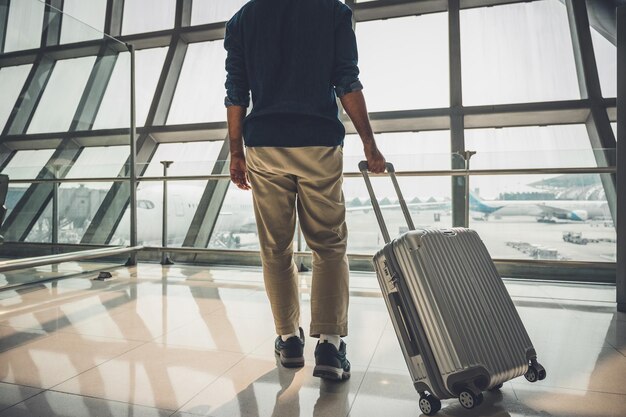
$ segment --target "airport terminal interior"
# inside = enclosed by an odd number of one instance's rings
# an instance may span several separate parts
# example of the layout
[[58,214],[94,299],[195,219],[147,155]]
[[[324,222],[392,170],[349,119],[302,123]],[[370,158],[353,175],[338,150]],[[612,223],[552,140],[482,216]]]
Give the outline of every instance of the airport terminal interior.
[[[345,126],[343,191],[345,199],[350,277],[349,335],[344,338],[352,366],[351,379],[337,383],[313,377],[315,338],[306,337],[304,368],[284,369],[274,354],[275,327],[264,287],[252,195],[229,182],[229,147],[224,100],[225,24],[248,0],[0,0],[0,202],[0,416],[348,417],[421,416],[420,398],[410,375],[371,260],[385,242],[371,203],[379,204],[392,238],[409,231],[396,193],[387,175],[371,175],[377,198],[373,203],[357,164],[364,159],[362,143],[345,111],[338,112]],[[442,400],[441,417],[626,417],[626,223],[616,221],[626,217],[626,153],[625,144],[626,74],[626,0],[344,0],[351,9],[359,54],[360,77],[378,147],[393,166],[416,229],[467,227],[476,230],[490,253],[548,375],[534,384],[520,376],[485,394],[481,405],[466,410],[456,398]],[[292,242],[299,271],[301,322],[306,334],[311,318],[312,253],[298,226]]]

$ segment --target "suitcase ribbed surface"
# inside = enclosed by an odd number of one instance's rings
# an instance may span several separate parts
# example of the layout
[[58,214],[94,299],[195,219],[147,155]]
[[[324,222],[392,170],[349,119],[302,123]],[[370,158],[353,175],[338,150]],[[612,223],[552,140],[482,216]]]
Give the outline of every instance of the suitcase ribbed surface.
[[[398,279],[404,280],[423,329],[417,329],[425,334],[443,380],[448,376],[473,366],[484,366],[491,375],[490,387],[524,374],[528,366],[526,351],[532,348],[532,344],[509,295],[481,239],[473,230],[455,228],[444,231],[432,229],[409,232],[392,242],[394,253],[399,266]],[[415,369],[413,373],[419,376],[424,371]]]

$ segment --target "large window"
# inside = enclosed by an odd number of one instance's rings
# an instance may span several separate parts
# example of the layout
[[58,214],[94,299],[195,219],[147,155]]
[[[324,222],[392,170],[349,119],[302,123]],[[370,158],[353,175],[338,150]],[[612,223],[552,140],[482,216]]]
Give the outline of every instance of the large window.
[[[388,161],[393,163],[396,170],[447,170],[451,168],[450,155],[450,131],[427,131],[417,133],[411,132],[385,133],[376,135],[377,145]],[[358,135],[347,135],[344,141],[344,172],[358,172],[358,162],[365,159],[362,142]]]
[[63,5],[64,16],[63,17],[61,35],[61,43],[69,43],[101,38],[104,27],[104,20],[107,0],[91,0],[87,1],[81,0],[64,0]]
[[358,23],[355,27],[359,51],[360,78],[363,83],[369,111],[399,110],[444,107],[449,107],[449,67],[447,13],[432,14]]
[[497,104],[575,99],[580,98],[570,32],[565,5],[557,0],[545,0],[528,3],[519,3],[486,8],[462,10],[460,15],[463,88],[463,100],[465,105]]
[[226,75],[224,65],[226,54],[222,40],[192,44],[188,46],[183,67],[166,124],[174,124],[223,121],[227,118],[223,103],[225,94],[224,84]]
[[4,51],[8,52],[36,48],[40,47],[44,10],[44,2],[32,1],[14,1],[10,2],[9,12]]
[[477,176],[471,177],[470,227],[477,230],[494,258],[564,260],[615,262],[616,249],[615,242],[615,229],[600,177],[594,174],[568,174],[564,175]]
[[616,46],[595,30],[596,29],[591,28],[591,32],[593,45],[600,81],[602,93],[603,97],[616,97],[617,93],[617,55]]
[[[130,54],[123,53],[118,55],[116,64],[100,107],[93,128],[96,129],[130,127]],[[156,48],[136,51],[136,126],[144,126],[150,106],[153,100],[155,91],[167,52],[167,48]]]
[[[590,51],[575,51],[567,4],[563,0],[491,1],[488,8],[460,2],[460,31],[452,28],[445,1],[348,1],[353,8],[361,79],[379,147],[397,171],[412,171],[398,176],[416,227],[449,227],[460,214],[464,177],[448,171],[460,165],[453,164],[452,145],[478,152],[471,158],[471,169],[480,171],[469,176],[469,226],[478,230],[494,258],[612,261],[615,257],[614,226],[609,207],[611,181],[597,173],[574,174],[561,171],[579,167],[591,172],[606,155],[606,150],[592,150],[588,131],[607,131],[588,125],[589,101],[581,99],[575,57]],[[103,242],[111,235],[110,245],[130,243],[129,179],[123,165],[129,158],[130,94],[130,55],[122,45],[99,44],[106,21],[137,45],[135,85],[139,185],[137,195],[139,241],[149,246],[162,244],[163,182],[146,178],[163,174],[162,160],[172,161],[169,177],[209,174],[223,165],[216,165],[225,134],[225,51],[220,27],[249,0],[66,0],[59,2],[66,14],[54,21],[41,50],[45,0],[10,0],[0,66],[0,130],[5,128],[23,91],[27,92],[2,151],[10,159],[13,148],[33,146],[44,150],[19,150],[2,170],[12,178],[32,181],[68,137],[82,147],[76,159],[59,191],[59,242]],[[181,246],[194,220],[206,219],[200,227],[204,233],[220,209],[210,240],[193,242],[201,248],[259,249],[251,193],[239,190],[223,178],[208,209],[199,205],[209,183],[206,179],[180,180],[169,180],[168,246]],[[350,133],[343,145],[349,252],[372,254],[383,245],[363,179],[354,175],[364,155],[360,138]],[[600,31],[590,29],[603,98],[615,98],[617,77],[615,45]],[[49,243],[52,238],[51,204],[26,203],[22,225],[18,238]],[[407,230],[389,177],[371,176],[392,236]],[[461,74],[462,106],[450,107],[450,43],[460,41]],[[11,184],[6,202],[10,213],[27,192],[49,192],[51,185]],[[190,17],[189,27],[175,28],[175,16]],[[614,104],[608,100],[599,104],[615,120]],[[125,174],[123,182],[103,181],[95,178],[110,177]],[[168,58],[169,46],[178,39],[177,56]],[[465,120],[465,132],[457,131],[460,118]],[[29,202],[44,201],[37,196]]]
[[176,0],[124,0],[124,10],[122,30],[123,35],[169,29],[174,28],[174,23]]
[[2,131],[16,103],[19,94],[32,66],[31,64],[18,66],[8,67],[0,69],[0,95],[2,98],[0,101],[0,132]]
[[229,0],[225,1],[213,0],[209,0],[199,1],[197,0],[193,2],[191,21],[191,25],[196,25],[223,21],[227,21],[249,0]]
[[494,129],[468,129],[465,133],[465,149],[478,152],[471,160],[471,168],[476,169],[546,168],[584,167],[597,166],[586,129],[584,125],[561,125],[557,126],[540,126],[517,127]]
[[96,58],[92,56],[80,58],[64,60],[56,62],[54,69],[28,129],[28,133],[59,132],[68,130],[75,116],[78,105],[84,91]]

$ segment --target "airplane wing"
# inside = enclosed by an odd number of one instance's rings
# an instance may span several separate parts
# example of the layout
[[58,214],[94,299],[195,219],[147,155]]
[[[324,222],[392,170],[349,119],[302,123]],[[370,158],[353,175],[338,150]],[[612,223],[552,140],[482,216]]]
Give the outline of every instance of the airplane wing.
[[536,206],[540,211],[542,216],[547,217],[553,217],[559,219],[566,219],[571,220],[582,221],[586,220],[588,216],[586,211],[582,210],[574,210],[574,211],[550,205],[542,204],[537,204]]

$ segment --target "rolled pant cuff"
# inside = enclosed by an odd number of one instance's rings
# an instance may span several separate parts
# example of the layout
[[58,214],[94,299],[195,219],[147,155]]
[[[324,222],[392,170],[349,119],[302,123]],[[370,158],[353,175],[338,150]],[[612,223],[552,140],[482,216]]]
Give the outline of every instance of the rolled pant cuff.
[[320,324],[316,325],[311,323],[310,330],[310,337],[319,338],[320,334],[337,335],[344,337],[348,335],[348,328],[347,324],[340,325],[332,324]]
[[280,327],[276,326],[276,331],[277,335],[286,335],[294,333],[298,334],[299,326],[284,326]]

